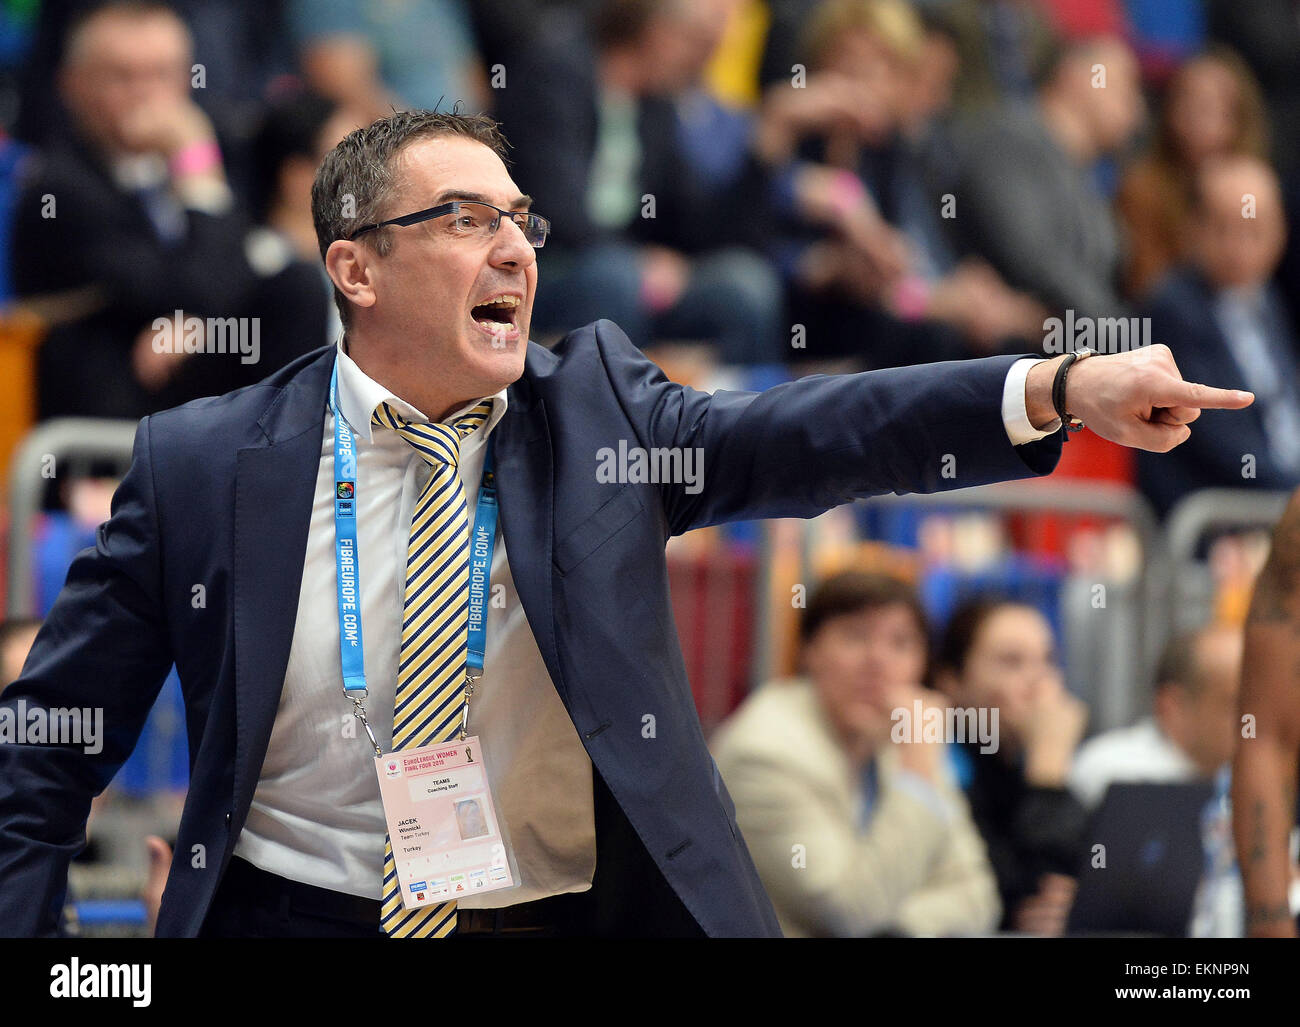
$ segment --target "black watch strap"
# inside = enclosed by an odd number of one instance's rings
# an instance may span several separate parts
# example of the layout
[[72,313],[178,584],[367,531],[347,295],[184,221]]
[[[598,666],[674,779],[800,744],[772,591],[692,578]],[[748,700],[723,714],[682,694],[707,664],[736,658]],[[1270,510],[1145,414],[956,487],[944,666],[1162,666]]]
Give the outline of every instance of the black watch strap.
[[1052,401],[1054,409],[1067,432],[1077,432],[1084,427],[1083,422],[1068,413],[1065,406],[1066,386],[1069,371],[1071,367],[1079,357],[1079,353],[1071,352],[1066,354],[1064,359],[1056,371],[1052,388]]

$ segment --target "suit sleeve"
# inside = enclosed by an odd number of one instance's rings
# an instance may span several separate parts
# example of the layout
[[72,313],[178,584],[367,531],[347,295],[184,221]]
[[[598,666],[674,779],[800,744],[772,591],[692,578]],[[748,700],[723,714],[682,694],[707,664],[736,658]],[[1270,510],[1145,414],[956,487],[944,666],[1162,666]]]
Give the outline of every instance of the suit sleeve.
[[606,373],[642,447],[695,450],[702,462],[702,481],[669,483],[660,487],[672,535],[724,521],[781,517],[811,517],[852,500],[887,493],[928,493],[1050,473],[1060,456],[1061,434],[1019,447],[1011,445],[1001,414],[1003,381],[1017,356],[945,362],[843,375],[814,375],[758,393],[720,390],[710,394],[671,382],[608,320],[596,322],[596,336]]
[[66,894],[68,862],[83,848],[91,798],[103,791],[132,751],[173,659],[162,606],[160,540],[152,479],[148,417],[137,428],[132,465],[113,498],[111,518],[99,527],[95,546],[82,551],[73,561],[64,587],[38,635],[19,678],[0,697],[0,723],[25,711],[29,723],[34,709],[89,709],[99,737],[76,744],[20,744],[8,737],[0,745],[0,936],[53,935]]

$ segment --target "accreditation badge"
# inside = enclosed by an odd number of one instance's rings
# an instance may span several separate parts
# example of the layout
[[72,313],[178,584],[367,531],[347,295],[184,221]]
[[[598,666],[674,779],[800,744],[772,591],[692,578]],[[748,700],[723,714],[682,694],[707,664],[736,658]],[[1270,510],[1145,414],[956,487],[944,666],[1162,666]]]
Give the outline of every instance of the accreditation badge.
[[374,759],[404,907],[410,909],[517,886],[517,874],[513,872],[508,843],[500,830],[478,736],[392,752]]

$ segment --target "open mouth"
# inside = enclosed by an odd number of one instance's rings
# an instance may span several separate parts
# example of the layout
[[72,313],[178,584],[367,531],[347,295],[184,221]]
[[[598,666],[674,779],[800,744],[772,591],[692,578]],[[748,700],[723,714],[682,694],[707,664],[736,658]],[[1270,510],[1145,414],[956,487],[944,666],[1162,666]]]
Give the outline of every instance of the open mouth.
[[471,308],[471,317],[479,326],[492,333],[512,333],[516,328],[516,320],[521,299],[512,295],[500,295]]

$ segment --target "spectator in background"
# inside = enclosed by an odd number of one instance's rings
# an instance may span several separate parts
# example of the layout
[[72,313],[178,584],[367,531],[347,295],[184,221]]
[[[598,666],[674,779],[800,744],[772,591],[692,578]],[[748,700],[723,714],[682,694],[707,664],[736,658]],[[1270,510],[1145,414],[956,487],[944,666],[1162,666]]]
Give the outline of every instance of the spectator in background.
[[1241,59],[1229,51],[1216,48],[1183,64],[1168,82],[1154,141],[1147,154],[1131,166],[1122,178],[1116,204],[1127,231],[1128,254],[1124,277],[1125,290],[1131,299],[1139,299],[1171,266],[1185,258],[1186,236],[1193,180],[1198,169],[1210,157],[1238,154],[1264,158],[1267,147],[1267,131],[1262,97],[1257,82]]
[[[191,40],[183,23],[164,5],[124,2],[98,8],[71,28],[59,85],[75,127],[40,158],[24,181],[16,210],[10,258],[16,293],[25,298],[78,291],[85,303],[71,320],[53,327],[42,346],[38,364],[40,416],[75,415],[134,418],[203,395],[219,393],[262,378],[288,359],[320,344],[324,331],[324,309],[317,300],[318,276],[266,274],[246,254],[247,223],[229,187],[211,123],[190,97]],[[155,319],[172,319],[177,311],[200,318],[261,318],[255,363],[250,326],[244,352],[194,354],[183,349],[180,332],[158,333]]]
[[[193,39],[193,60],[188,70],[195,80],[193,99],[215,123],[228,175],[237,196],[249,185],[249,146],[264,94],[273,82],[292,71],[293,56],[287,33],[284,0],[170,0],[166,5],[183,20]],[[66,135],[70,127],[69,116],[62,103],[57,81],[70,29],[92,11],[107,5],[122,6],[111,0],[44,0],[15,6],[35,8],[35,25],[22,72],[18,112],[14,120],[13,135],[41,147]],[[160,6],[142,1],[136,6]]]
[[358,115],[307,89],[285,96],[270,106],[257,135],[255,150],[258,160],[258,190],[254,198],[253,213],[259,227],[250,235],[250,250],[256,249],[264,262],[285,265],[297,260],[311,266],[320,282],[320,302],[325,306],[327,323],[322,344],[336,340],[343,329],[332,297],[333,287],[319,260],[319,252],[311,210],[311,189],[317,167],[339,140],[364,122]]
[[954,92],[957,102],[964,112],[979,112],[1010,101],[1032,99],[1035,83],[1051,61],[1056,43],[1056,34],[1038,3],[1021,0],[953,0],[943,7],[945,19],[952,25],[960,56],[960,71]]
[[[642,348],[655,339],[690,339],[714,343],[724,364],[753,364],[779,362],[787,354],[779,276],[756,249],[767,239],[766,170],[749,150],[749,131],[720,133],[693,149],[678,104],[693,92],[726,24],[732,0],[604,0],[589,25],[576,18],[552,18],[519,65],[508,68],[506,88],[498,93],[498,112],[513,146],[516,179],[533,183],[537,208],[547,210],[553,228],[539,267],[547,286],[538,296],[532,323],[539,333],[561,332],[604,316],[614,320]],[[703,168],[701,156],[717,163]]]
[[0,622],[0,692],[20,676],[23,665],[42,623],[39,618],[17,618]]
[[961,173],[956,224],[970,247],[988,259],[1013,287],[1028,291],[1055,314],[1071,308],[1077,316],[1110,317],[1124,313],[1116,285],[1120,253],[1117,229],[1110,207],[1094,181],[1093,166],[1101,156],[1119,150],[1137,130],[1143,109],[1136,62],[1128,46],[1118,39],[1101,38],[1066,44],[1030,104],[1007,105],[966,125],[960,150]]
[[992,871],[961,792],[950,776],[941,742],[891,743],[892,710],[934,705],[935,694],[921,687],[926,674],[928,637],[924,611],[913,588],[890,577],[850,572],[830,577],[811,596],[800,625],[806,678],[769,683],[747,699],[713,737],[713,752],[736,807],[737,820],[786,936],[943,935],[991,931],[1000,913]]
[[1073,794],[1089,809],[1099,806],[1110,784],[1120,782],[1183,782],[1210,778],[1231,759],[1238,734],[1236,705],[1241,666],[1242,636],[1238,627],[1212,626],[1168,641],[1157,669],[1152,715],[1130,727],[1118,728],[1095,736],[1078,749],[1067,780]]
[[953,749],[974,817],[993,865],[1004,912],[1002,928],[1049,936],[1061,935],[1074,895],[1086,817],[1083,807],[1066,788],[1067,774],[1087,720],[1087,707],[1065,689],[1057,663],[1051,626],[1035,607],[1006,599],[980,598],[965,603],[951,615],[937,659],[936,684],[957,706],[998,710],[998,748],[996,753],[981,754],[977,743],[961,743]]
[[[783,147],[798,157],[787,173],[787,197],[802,222],[795,237],[783,246],[781,262],[792,282],[792,320],[807,327],[809,355],[860,356],[869,367],[898,366],[993,352],[1016,339],[1038,338],[1045,312],[1027,296],[1013,292],[982,259],[959,260],[940,215],[943,194],[917,140],[938,111],[925,103],[943,103],[944,82],[927,81],[918,69],[931,53],[922,23],[903,0],[828,0],[816,13],[805,33],[806,57],[813,78],[799,89],[779,82],[770,89],[766,113],[769,162],[778,160],[771,121],[785,119],[792,106],[808,107],[809,99],[789,96],[813,90],[859,112],[857,119],[845,118],[828,102],[822,123],[791,124]],[[825,198],[807,192],[807,180],[819,176],[828,183]],[[917,89],[919,77],[929,90]]]
[[1185,494],[1204,487],[1248,487],[1289,491],[1300,484],[1300,386],[1295,339],[1288,310],[1271,281],[1285,242],[1285,218],[1277,178],[1267,163],[1250,156],[1213,158],[1202,167],[1195,180],[1189,222],[1190,262],[1175,269],[1153,290],[1142,312],[1151,318],[1151,339],[1168,344],[1181,370],[1193,380],[1209,380],[1255,391],[1256,403],[1236,419],[1223,418],[1208,410],[1189,443],[1157,460],[1138,458],[1139,486],[1162,516]]
[[470,18],[463,0],[428,0],[397,2],[390,0],[289,0],[290,31],[299,49],[299,61],[309,87],[341,106],[357,110],[361,125],[386,115],[396,108],[449,109],[460,100],[466,113],[486,111],[490,106],[487,77],[475,48]]
[[1207,0],[1209,32],[1212,37],[1229,46],[1243,57],[1261,83],[1265,96],[1275,143],[1271,156],[1287,175],[1300,173],[1300,58],[1300,2],[1296,0]]

